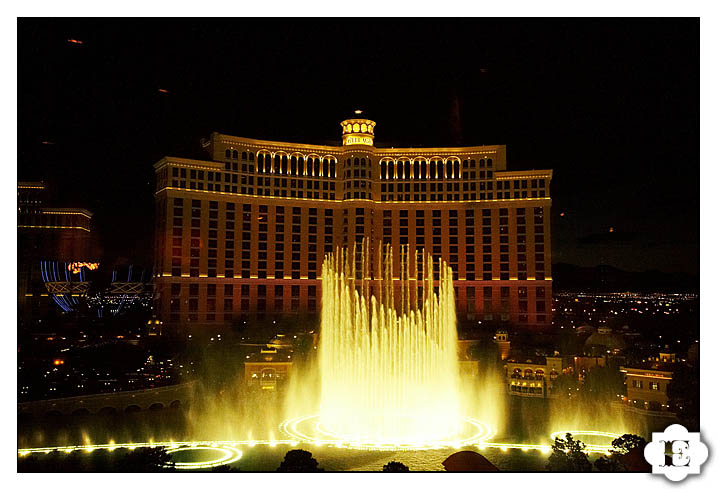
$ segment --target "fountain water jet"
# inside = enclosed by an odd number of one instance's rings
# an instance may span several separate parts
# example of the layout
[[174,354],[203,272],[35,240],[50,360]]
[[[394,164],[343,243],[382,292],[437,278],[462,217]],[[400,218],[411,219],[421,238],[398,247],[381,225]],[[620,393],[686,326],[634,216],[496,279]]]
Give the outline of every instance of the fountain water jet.
[[[436,264],[428,253],[409,255],[408,248],[401,248],[399,278],[394,278],[392,246],[378,248],[378,277],[368,274],[372,263],[367,253],[359,253],[354,245],[350,251],[340,249],[326,255],[322,270],[322,300],[319,363],[321,378],[319,430],[353,444],[374,443],[378,444],[413,445],[449,439],[458,432],[462,422],[458,381],[456,314],[451,268],[440,258]],[[366,240],[361,247],[362,252],[369,250]]]

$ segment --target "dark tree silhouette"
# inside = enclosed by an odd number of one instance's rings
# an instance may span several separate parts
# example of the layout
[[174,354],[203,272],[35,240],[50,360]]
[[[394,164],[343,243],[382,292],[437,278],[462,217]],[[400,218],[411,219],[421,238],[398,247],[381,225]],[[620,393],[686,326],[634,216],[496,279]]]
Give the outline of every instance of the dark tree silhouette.
[[383,466],[383,472],[409,472],[409,467],[402,463],[397,461],[391,461]]
[[277,471],[282,472],[312,472],[323,471],[323,469],[318,468],[318,463],[312,456],[311,452],[299,449],[295,449],[287,452]]
[[558,472],[586,472],[591,470],[592,466],[585,452],[585,445],[579,440],[574,440],[570,433],[566,433],[566,438],[562,439],[557,437],[552,445],[553,452],[549,459],[546,467],[549,471]]
[[603,456],[599,457],[594,463],[594,465],[598,471],[603,472],[622,472],[626,470],[623,465],[618,456],[612,455],[607,457]]
[[627,466],[624,458],[631,451],[642,453],[647,443],[645,439],[640,436],[633,434],[625,434],[620,437],[612,441],[612,448],[609,456],[603,456],[595,460],[594,465],[598,471],[605,472],[621,472],[630,470]]
[[83,472],[159,472],[170,471],[174,469],[174,464],[164,448],[160,447],[153,448],[139,448],[134,450],[120,449],[110,452],[105,449],[95,450],[89,455],[82,451],[74,451],[70,453],[55,451],[49,454],[40,456],[31,455],[18,460],[18,472],[70,472],[74,473]]
[[611,451],[612,454],[625,454],[634,448],[639,448],[642,450],[647,444],[646,440],[641,436],[633,434],[625,434],[620,437],[612,441],[613,448]]

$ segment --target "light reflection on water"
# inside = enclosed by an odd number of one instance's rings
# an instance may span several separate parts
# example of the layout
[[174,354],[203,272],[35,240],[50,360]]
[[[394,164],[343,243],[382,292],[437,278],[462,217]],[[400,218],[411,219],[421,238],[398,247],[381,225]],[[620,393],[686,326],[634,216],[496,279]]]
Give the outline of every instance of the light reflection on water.
[[[167,409],[159,411],[146,411],[130,414],[98,415],[18,422],[18,448],[87,444],[92,443],[158,441],[185,441],[197,439],[188,420],[191,413],[180,409]],[[413,470],[443,470],[442,461],[457,450],[450,449],[411,451],[388,451],[354,450],[300,444],[295,447],[310,451],[325,470],[332,471],[344,470],[379,471],[383,465],[392,460],[400,461]],[[546,443],[552,430],[549,426],[550,416],[555,412],[547,401],[526,401],[514,400],[509,406],[507,417],[509,421],[508,432],[494,437],[493,442],[523,442]],[[501,450],[496,448],[487,448],[480,450],[472,447],[502,471],[543,471],[548,457],[537,451],[524,451],[516,449]],[[243,458],[236,464],[241,471],[275,471],[290,447],[281,445],[273,448],[265,445],[242,446]],[[660,431],[673,421],[643,419],[630,431],[649,436],[651,431]],[[587,423],[560,427],[589,429]],[[579,439],[589,442],[590,438],[582,437]]]
[[[286,452],[293,448],[301,448],[311,452],[313,457],[318,461],[319,467],[327,471],[382,471],[382,466],[391,461],[403,462],[411,471],[444,471],[442,463],[448,456],[458,451],[454,449],[444,449],[413,451],[382,452],[321,447],[301,446],[296,447],[280,446],[273,448],[259,446],[252,448],[242,446],[243,458],[234,465],[243,471],[274,471],[280,464]],[[514,449],[505,452],[494,448],[480,450],[474,449],[503,471],[544,471],[548,457],[537,451],[526,452]]]

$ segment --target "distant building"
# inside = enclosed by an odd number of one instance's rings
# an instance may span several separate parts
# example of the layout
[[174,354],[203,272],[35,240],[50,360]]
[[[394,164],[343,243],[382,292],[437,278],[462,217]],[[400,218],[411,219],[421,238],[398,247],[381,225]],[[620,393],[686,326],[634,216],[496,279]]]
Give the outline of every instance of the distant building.
[[148,336],[162,336],[162,321],[156,318],[156,316],[152,316],[150,320],[147,321],[146,327],[146,331],[145,331]]
[[621,367],[621,371],[625,373],[626,379],[626,395],[623,401],[631,407],[642,410],[655,411],[669,411],[667,389],[673,377],[673,372],[675,365],[670,363],[651,362],[638,366]]
[[[545,328],[551,325],[551,295],[550,170],[507,171],[506,145],[438,148],[380,148],[374,145],[375,122],[358,116],[341,122],[342,145],[320,145],[259,140],[214,133],[203,145],[208,154],[206,160],[165,157],[155,164],[156,182],[155,202],[156,206],[155,280],[158,296],[156,309],[167,327],[230,325],[249,314],[318,313],[321,292],[321,268],[324,255],[337,247],[359,245],[366,238],[374,258],[381,244],[408,246],[412,264],[415,251],[425,251],[446,260],[453,269],[458,318],[511,322],[521,326]],[[372,265],[366,279],[370,281],[378,274]],[[400,254],[395,254],[394,272],[399,270]]]
[[18,313],[21,320],[28,321],[46,317],[50,311],[72,311],[77,302],[77,297],[86,295],[89,285],[87,273],[97,268],[98,254],[96,242],[91,232],[92,212],[79,208],[60,208],[48,207],[46,202],[47,186],[44,182],[17,182],[18,277]]
[[676,355],[675,350],[671,349],[668,345],[664,345],[664,349],[662,349],[659,353],[658,361],[662,363],[676,363]]
[[250,354],[245,362],[245,367],[244,380],[247,387],[265,390],[274,390],[283,388],[291,375],[293,366],[292,351],[284,349],[279,349],[267,346],[256,353]]
[[511,343],[507,331],[502,329],[497,331],[495,336],[495,340],[501,360],[506,360],[509,356]]
[[153,295],[151,279],[151,272],[147,272],[141,268],[136,268],[131,264],[119,270],[113,270],[110,285],[102,290],[95,290],[93,295],[89,297],[87,301],[88,307],[96,313],[99,318],[120,315],[128,310],[139,307],[150,308],[153,302]]
[[564,373],[566,366],[562,357],[558,356],[553,356],[549,357],[541,357],[530,359],[508,359],[505,368],[506,378],[508,386],[508,391],[510,395],[526,397],[550,397],[553,386],[553,383],[560,374]]

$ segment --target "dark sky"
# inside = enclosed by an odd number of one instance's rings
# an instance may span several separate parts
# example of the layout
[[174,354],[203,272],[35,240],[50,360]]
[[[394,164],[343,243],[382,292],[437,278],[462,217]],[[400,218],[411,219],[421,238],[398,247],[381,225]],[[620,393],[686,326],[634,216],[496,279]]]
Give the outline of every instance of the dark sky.
[[[554,261],[589,266],[603,263],[631,271],[657,270],[698,274],[699,186],[699,22],[695,19],[506,19],[422,20],[358,19],[292,20],[284,19],[164,20],[110,19],[18,20],[18,180],[42,179],[55,184],[59,204],[90,208],[108,264],[134,263],[151,267],[154,176],[152,165],[163,156],[200,157],[199,141],[214,131],[254,138],[313,143],[340,143],[339,121],[358,107],[377,121],[377,146],[417,146],[507,144],[508,170],[552,168],[552,222]],[[459,103],[461,134],[453,130],[452,107]]]

